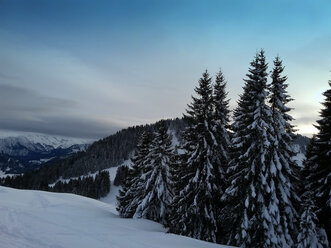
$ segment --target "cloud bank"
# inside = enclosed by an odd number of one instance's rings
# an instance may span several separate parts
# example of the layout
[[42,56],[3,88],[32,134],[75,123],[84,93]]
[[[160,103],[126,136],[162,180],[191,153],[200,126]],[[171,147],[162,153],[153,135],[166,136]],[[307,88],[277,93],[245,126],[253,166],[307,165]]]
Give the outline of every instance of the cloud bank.
[[31,90],[24,88],[1,84],[0,87],[0,125],[1,129],[16,131],[36,132],[41,133],[74,137],[91,138],[101,138],[113,133],[121,128],[119,124],[112,123],[106,120],[100,120],[89,118],[85,118],[79,115],[71,114],[77,111],[81,111],[84,109],[79,109],[79,104],[71,100],[45,96],[39,94]]

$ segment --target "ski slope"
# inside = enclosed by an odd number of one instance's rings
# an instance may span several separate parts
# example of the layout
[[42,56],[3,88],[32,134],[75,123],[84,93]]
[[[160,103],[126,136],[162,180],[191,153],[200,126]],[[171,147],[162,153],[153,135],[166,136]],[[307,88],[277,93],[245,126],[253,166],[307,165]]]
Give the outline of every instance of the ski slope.
[[216,248],[227,247],[172,234],[167,234],[165,229],[159,224],[148,220],[140,219],[123,219],[118,216],[113,205],[73,194],[55,193],[27,190],[20,190],[3,187],[0,187],[0,248],[65,248],[63,247],[78,248],[100,248],[104,247],[111,248],[166,248],[170,247],[189,248]]

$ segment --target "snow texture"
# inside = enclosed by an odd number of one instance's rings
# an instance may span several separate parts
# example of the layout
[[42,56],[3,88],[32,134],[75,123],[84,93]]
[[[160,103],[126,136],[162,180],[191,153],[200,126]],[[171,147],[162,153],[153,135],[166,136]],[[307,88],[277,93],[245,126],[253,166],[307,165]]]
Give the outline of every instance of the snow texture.
[[217,247],[221,248],[226,246],[218,245],[172,234],[165,234],[166,230],[159,224],[148,220],[140,219],[123,219],[118,216],[113,205],[104,203],[91,199],[71,194],[53,193],[38,191],[12,189],[4,187],[0,187],[0,247],[13,248],[44,248],[51,247],[55,248],[73,247],[88,248],[92,247],[97,248],[106,247],[127,248],[131,247],[140,248],[146,248],[151,247],[156,248],[177,247],[186,248],[203,247],[208,248]]

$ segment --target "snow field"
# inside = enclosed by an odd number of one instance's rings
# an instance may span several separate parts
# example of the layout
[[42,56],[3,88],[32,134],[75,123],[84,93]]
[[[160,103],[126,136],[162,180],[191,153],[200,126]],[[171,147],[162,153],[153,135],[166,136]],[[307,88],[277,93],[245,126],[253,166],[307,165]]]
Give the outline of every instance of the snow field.
[[[27,190],[20,190],[3,187],[0,187],[0,248],[63,248],[67,247],[92,248],[100,248],[104,247],[111,248],[145,248],[149,247],[154,248],[163,248],[172,247],[189,248],[200,247],[198,248],[227,247],[181,236],[170,234],[165,234],[166,230],[158,223],[142,219],[124,219],[119,217],[116,212],[114,205],[105,203],[77,195],[60,193],[55,193]],[[112,195],[109,195],[107,199],[111,199]]]

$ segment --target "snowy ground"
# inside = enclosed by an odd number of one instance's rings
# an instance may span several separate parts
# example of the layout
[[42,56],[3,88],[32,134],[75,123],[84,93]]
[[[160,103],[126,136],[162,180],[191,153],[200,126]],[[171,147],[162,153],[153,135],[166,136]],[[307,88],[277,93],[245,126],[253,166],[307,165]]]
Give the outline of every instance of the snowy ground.
[[112,167],[106,170],[110,171],[109,172],[110,177],[111,185],[110,191],[106,197],[99,199],[103,202],[109,204],[110,207],[114,209],[113,210],[117,215],[116,208],[116,197],[118,194],[119,188],[121,187],[115,186],[113,184],[116,174],[117,170],[118,167]]
[[[4,187],[0,187],[0,248],[60,248],[67,247],[92,248],[100,248],[104,247],[111,248],[160,248],[173,247],[186,248],[190,247],[209,248],[216,247],[220,248],[225,246],[218,245],[176,235],[165,233],[165,229],[159,224],[151,221],[140,219],[122,219],[116,213],[114,204],[108,204],[95,200],[71,194],[43,192],[42,191],[18,190]],[[112,203],[115,198],[110,195],[105,199]],[[113,188],[111,194],[118,189]]]
[[3,178],[9,176],[14,176],[18,174],[6,174],[4,171],[0,170],[0,178]]

